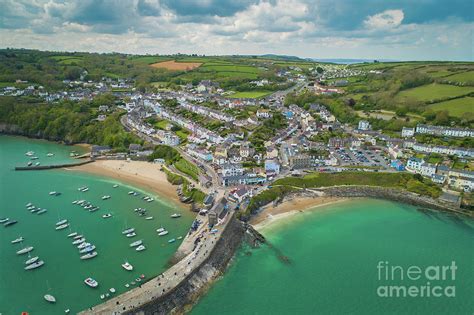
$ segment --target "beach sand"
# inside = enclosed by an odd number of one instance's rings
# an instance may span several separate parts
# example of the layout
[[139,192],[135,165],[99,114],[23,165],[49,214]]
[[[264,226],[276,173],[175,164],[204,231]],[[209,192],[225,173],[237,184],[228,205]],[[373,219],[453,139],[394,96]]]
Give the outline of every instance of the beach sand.
[[181,203],[176,192],[177,186],[173,186],[167,181],[165,172],[160,171],[161,165],[143,161],[106,160],[99,160],[91,163],[67,169],[73,171],[78,171],[105,176],[119,180],[124,182],[153,192],[172,201],[182,208],[187,208],[188,206]]
[[332,197],[298,197],[287,200],[275,207],[269,205],[263,208],[263,210],[253,217],[249,222],[258,230],[270,224],[288,217],[296,215],[308,211],[313,211],[319,208],[319,207],[348,200],[348,198]]

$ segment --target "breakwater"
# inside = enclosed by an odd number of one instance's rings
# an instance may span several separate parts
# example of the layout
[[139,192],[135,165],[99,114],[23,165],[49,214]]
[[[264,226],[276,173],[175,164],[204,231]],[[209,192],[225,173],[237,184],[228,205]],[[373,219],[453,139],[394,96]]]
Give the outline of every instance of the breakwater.
[[88,161],[83,161],[75,163],[68,163],[62,164],[48,165],[28,166],[16,166],[15,169],[17,171],[24,171],[43,170],[47,170],[59,168],[64,168],[78,166],[94,162],[94,160],[86,160]]

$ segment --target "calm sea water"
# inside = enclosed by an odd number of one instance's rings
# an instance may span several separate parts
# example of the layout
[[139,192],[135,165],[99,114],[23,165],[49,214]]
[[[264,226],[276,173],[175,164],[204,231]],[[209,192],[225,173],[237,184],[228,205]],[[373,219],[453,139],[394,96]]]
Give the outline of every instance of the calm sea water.
[[[297,216],[287,222],[270,226],[263,232],[274,248],[265,247],[255,250],[242,248],[228,272],[193,309],[192,315],[217,314],[474,314],[474,226],[472,221],[459,220],[443,213],[424,213],[411,206],[386,201],[372,200],[358,200],[351,202],[333,205]],[[430,285],[456,286],[456,297],[378,297],[377,290],[378,286],[393,285],[428,285],[425,277],[418,281],[404,280],[379,281],[377,267],[378,261],[386,261],[390,264],[407,268],[414,265],[424,269],[429,266],[450,265],[454,260],[457,268],[455,281],[431,281]],[[286,264],[279,259],[280,255],[288,256],[290,263]]]
[[[18,314],[24,310],[34,314],[64,314],[65,308],[74,313],[101,302],[100,296],[113,286],[119,294],[128,289],[124,286],[143,274],[149,278],[166,270],[167,263],[179,245],[179,241],[169,244],[169,239],[185,235],[193,219],[192,214],[153,194],[111,179],[97,177],[76,172],[58,170],[38,171],[13,171],[14,165],[24,165],[30,160],[24,153],[32,149],[42,165],[71,161],[69,154],[73,148],[44,141],[32,140],[18,137],[0,136],[0,218],[7,217],[20,221],[16,225],[8,227],[0,226],[0,314]],[[80,260],[78,251],[66,235],[75,231],[85,236],[88,241],[96,245],[98,254],[96,258],[84,261]],[[27,246],[34,246],[31,256],[38,256],[46,262],[43,267],[30,271],[24,271],[24,262],[28,259],[27,255],[17,255],[15,251]],[[85,199],[100,207],[98,211],[91,213],[71,203],[77,199]],[[139,197],[133,197],[126,194],[132,189],[155,197],[155,201],[149,204]],[[30,213],[25,206],[29,202],[41,208],[49,209],[47,213],[40,215]],[[147,249],[142,252],[137,252],[128,246],[132,241],[143,239]],[[55,226],[59,219],[68,219],[72,228],[56,232]],[[154,220],[145,220],[132,210],[138,207],[146,208]],[[136,237],[128,239],[120,233],[126,227],[134,227],[137,233]],[[88,288],[82,281],[91,276],[100,283],[97,289]],[[171,232],[166,237],[159,237],[154,230],[162,226]],[[121,265],[126,259],[136,268],[131,272],[124,270]],[[42,298],[48,293],[56,297],[58,303],[50,304]],[[11,244],[11,240],[21,236],[25,238],[24,244]],[[176,212],[184,214],[180,219],[171,219],[170,215]],[[87,186],[91,189],[83,194],[76,189],[82,186]],[[51,190],[61,192],[61,196],[53,197],[48,195]],[[113,218],[103,219],[102,215],[109,212],[113,214]],[[102,195],[111,195],[111,200],[101,200]],[[55,153],[54,157],[46,157],[48,152]],[[119,184],[119,188],[113,188],[113,184]]]

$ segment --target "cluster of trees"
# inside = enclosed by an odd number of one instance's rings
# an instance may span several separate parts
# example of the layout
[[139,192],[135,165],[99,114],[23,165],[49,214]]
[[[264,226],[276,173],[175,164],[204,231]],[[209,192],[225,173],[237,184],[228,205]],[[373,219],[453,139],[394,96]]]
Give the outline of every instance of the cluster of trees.
[[269,140],[274,135],[279,131],[287,127],[287,122],[283,115],[279,112],[275,112],[271,118],[265,120],[259,127],[255,129],[249,137],[249,140],[252,144],[257,153],[265,153],[265,147],[264,143]]
[[115,113],[107,117],[105,121],[100,122],[96,120],[96,111],[90,102],[77,102],[63,101],[53,106],[41,103],[35,104],[30,104],[22,102],[18,99],[11,97],[0,97],[0,122],[18,126],[22,134],[27,136],[41,138],[54,141],[63,141],[67,143],[87,143],[101,145],[108,145],[118,150],[126,150],[131,143],[143,143],[140,139],[132,134],[125,131],[119,120],[120,118],[120,113]]

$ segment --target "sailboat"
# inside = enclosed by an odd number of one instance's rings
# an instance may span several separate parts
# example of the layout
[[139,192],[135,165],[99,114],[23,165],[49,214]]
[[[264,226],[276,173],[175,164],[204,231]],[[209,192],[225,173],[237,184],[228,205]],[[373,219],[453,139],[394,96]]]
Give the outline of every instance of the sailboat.
[[44,261],[40,260],[38,261],[37,261],[31,264],[26,266],[24,269],[26,270],[30,270],[38,268],[44,265]]
[[137,240],[139,241],[132,242],[130,245],[130,247],[136,247],[140,245],[142,245],[143,241],[141,240]]
[[123,264],[122,265],[122,266],[125,270],[130,271],[134,270],[133,269],[133,266],[127,261]]
[[[29,258],[26,262],[25,260],[25,265],[29,265],[38,261],[39,260],[39,256],[34,256],[36,257]],[[30,256],[31,255],[27,256],[30,257]]]
[[49,294],[45,294],[47,295],[44,295],[44,299],[49,302],[51,303],[55,303],[56,301],[55,297]]
[[29,247],[26,247],[17,251],[16,253],[19,255],[25,254],[28,253],[34,249],[35,248],[31,246],[27,246]]
[[15,244],[23,241],[24,239],[24,238],[20,236],[21,237],[19,237],[16,239],[11,241],[12,244]]

